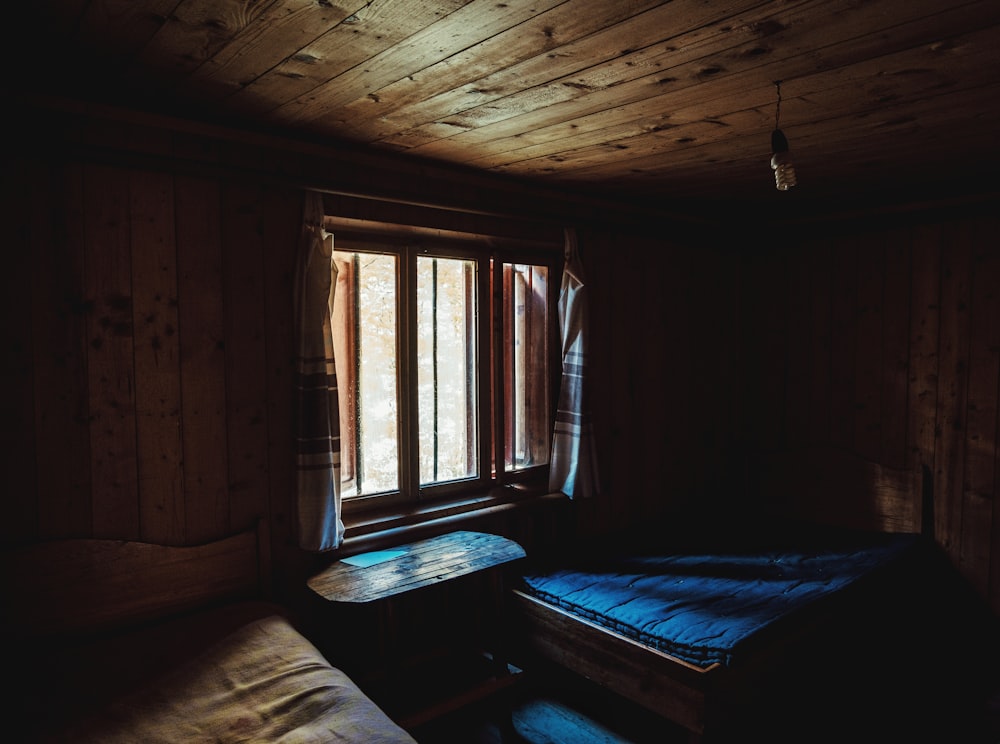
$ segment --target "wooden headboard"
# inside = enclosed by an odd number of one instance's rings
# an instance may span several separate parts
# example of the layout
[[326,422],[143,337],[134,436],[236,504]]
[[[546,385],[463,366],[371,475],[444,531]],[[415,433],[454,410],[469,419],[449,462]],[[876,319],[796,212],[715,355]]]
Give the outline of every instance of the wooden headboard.
[[15,548],[0,555],[0,583],[4,606],[0,627],[7,633],[22,636],[74,635],[111,630],[231,599],[268,596],[268,544],[266,523],[262,520],[254,529],[198,546],[172,546],[132,541],[97,539],[74,539],[47,541]]
[[814,447],[771,451],[761,456],[755,467],[757,495],[763,508],[779,516],[825,525],[870,530],[932,534],[933,504],[932,481],[926,468],[896,469],[866,459],[843,449]]

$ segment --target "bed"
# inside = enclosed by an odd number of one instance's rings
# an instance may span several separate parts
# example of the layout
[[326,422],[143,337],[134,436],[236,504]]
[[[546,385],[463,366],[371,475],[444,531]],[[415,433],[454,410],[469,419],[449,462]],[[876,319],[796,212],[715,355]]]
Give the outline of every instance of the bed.
[[[719,510],[642,529],[532,562],[513,591],[520,643],[536,657],[589,678],[674,722],[690,741],[745,741],[751,733],[773,741],[877,740],[876,727],[882,720],[894,736],[901,733],[922,699],[946,708],[970,680],[961,665],[987,653],[986,619],[976,614],[976,626],[958,609],[974,603],[958,586],[930,536],[930,480],[926,471],[896,471],[840,452],[818,450],[759,461],[752,480],[760,512]],[[929,680],[948,678],[949,693],[931,691]],[[949,721],[949,737],[959,729]]]
[[13,740],[45,742],[331,742],[365,744],[414,744],[414,739],[387,716],[340,670],[329,663],[301,631],[294,615],[267,597],[265,534],[263,524],[257,529],[200,546],[177,547],[125,541],[80,539],[43,542],[4,551],[0,572],[4,594],[3,628],[7,642],[5,732],[19,731]]

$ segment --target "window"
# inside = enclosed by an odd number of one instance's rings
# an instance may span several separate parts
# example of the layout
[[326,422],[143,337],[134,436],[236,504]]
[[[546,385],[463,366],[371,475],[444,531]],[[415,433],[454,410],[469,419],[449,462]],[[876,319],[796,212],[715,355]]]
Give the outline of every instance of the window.
[[342,493],[346,510],[483,493],[496,486],[525,481],[546,481],[551,436],[557,347],[554,315],[558,252],[526,255],[473,240],[414,241],[338,232],[334,226],[334,257],[338,270],[333,319],[340,405]]

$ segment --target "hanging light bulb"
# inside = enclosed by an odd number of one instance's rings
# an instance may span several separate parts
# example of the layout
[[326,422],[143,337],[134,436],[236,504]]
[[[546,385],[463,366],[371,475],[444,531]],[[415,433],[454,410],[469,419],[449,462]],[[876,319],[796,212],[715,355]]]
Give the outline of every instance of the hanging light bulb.
[[797,184],[797,179],[789,150],[788,140],[779,127],[780,107],[781,102],[780,81],[775,81],[777,92],[777,101],[775,121],[775,128],[771,136],[772,155],[771,160],[771,166],[774,171],[776,186],[777,190],[786,191]]
[[788,148],[787,140],[782,131],[776,129],[772,134],[772,151],[771,166],[774,171],[777,190],[785,191],[796,185],[797,180],[795,171]]

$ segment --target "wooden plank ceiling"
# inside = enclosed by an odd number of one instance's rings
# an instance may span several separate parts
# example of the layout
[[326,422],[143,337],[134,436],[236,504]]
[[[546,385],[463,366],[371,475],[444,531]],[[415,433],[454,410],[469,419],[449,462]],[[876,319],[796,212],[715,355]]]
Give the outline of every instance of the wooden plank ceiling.
[[[602,195],[677,208],[689,203],[825,203],[914,191],[964,192],[1000,167],[996,134],[1000,120],[1000,7],[998,0],[782,0],[672,0],[185,0],[55,0],[31,5],[38,14],[10,32],[59,64],[56,77],[48,66],[32,85],[47,94],[58,79],[60,94],[358,147],[383,149]],[[781,81],[780,126],[788,138],[800,185],[788,192],[777,192],[769,163],[771,134],[779,111],[776,81]]]

